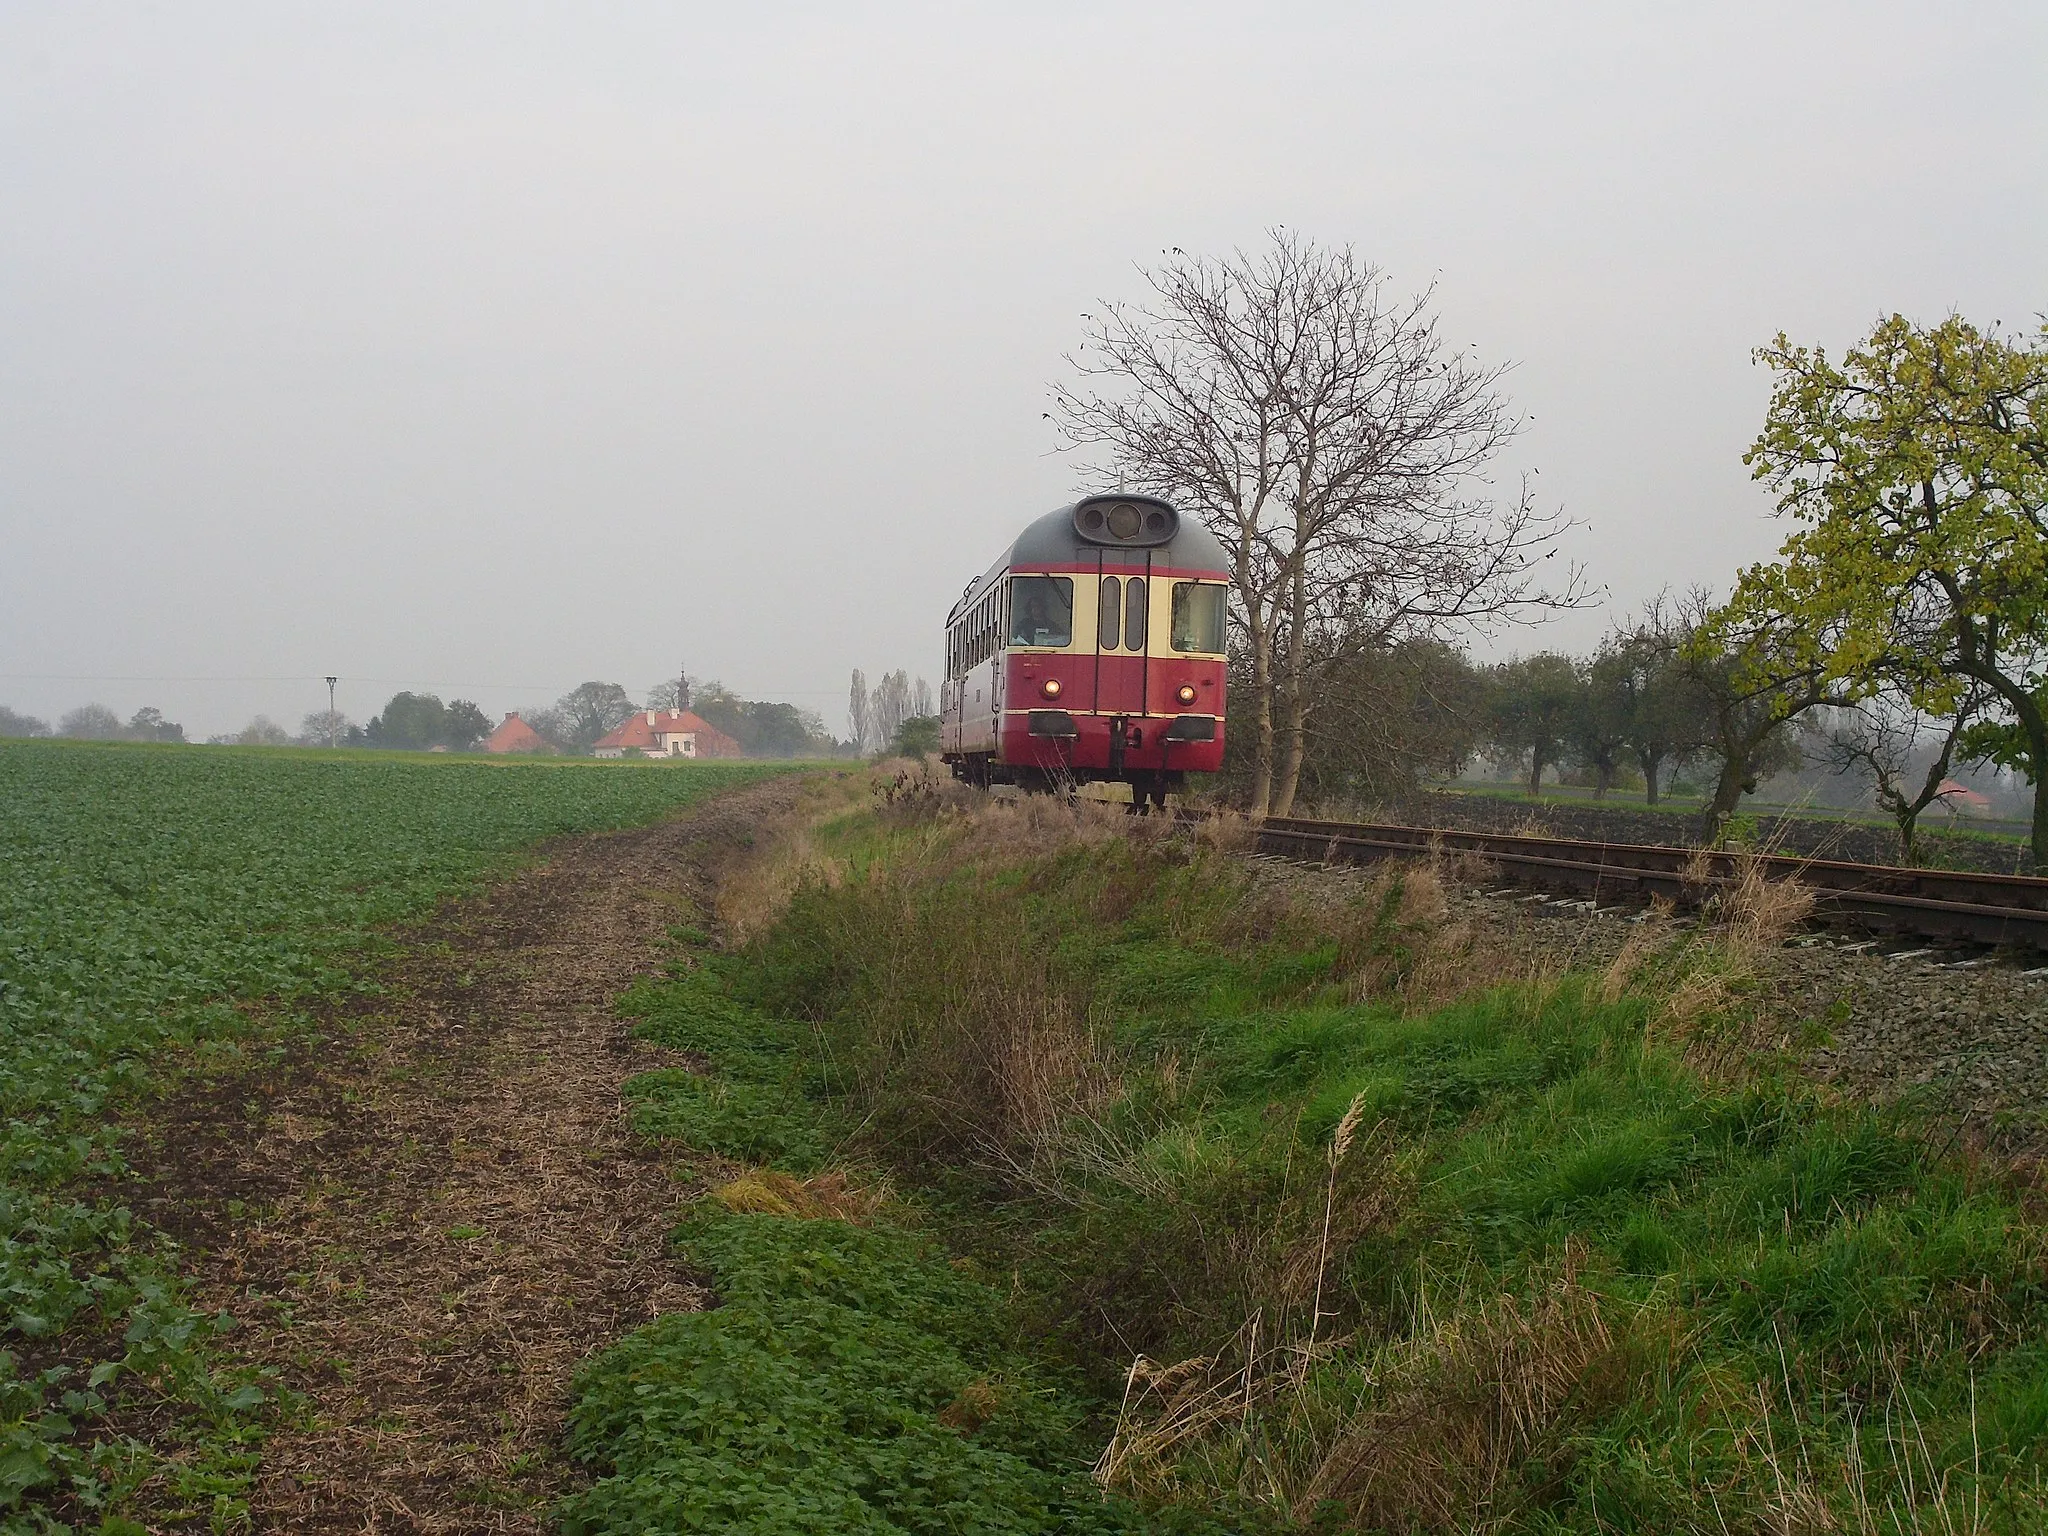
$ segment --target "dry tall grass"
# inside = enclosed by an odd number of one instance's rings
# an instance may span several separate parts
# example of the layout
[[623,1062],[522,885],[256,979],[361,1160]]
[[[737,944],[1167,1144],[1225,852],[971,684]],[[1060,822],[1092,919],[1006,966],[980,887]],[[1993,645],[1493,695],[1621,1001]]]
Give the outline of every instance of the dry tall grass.
[[1628,1335],[1611,1327],[1597,1297],[1568,1273],[1526,1302],[1504,1294],[1386,1350],[1370,1369],[1374,1399],[1341,1432],[1295,1500],[1294,1514],[1306,1522],[1323,1505],[1335,1502],[1357,1529],[1473,1533],[1499,1530],[1517,1512],[1527,1492],[1519,1474],[1531,1460],[1556,1461],[1573,1428],[1622,1401],[1641,1366],[1642,1352]]

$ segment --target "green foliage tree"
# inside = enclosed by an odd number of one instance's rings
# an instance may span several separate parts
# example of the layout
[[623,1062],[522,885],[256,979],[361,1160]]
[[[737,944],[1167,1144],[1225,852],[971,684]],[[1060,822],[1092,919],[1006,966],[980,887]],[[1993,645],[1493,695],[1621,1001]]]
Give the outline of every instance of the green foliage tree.
[[1744,571],[1730,605],[1728,629],[1778,630],[1781,657],[1856,696],[1890,683],[1924,715],[1950,720],[1973,682],[1987,690],[1995,715],[1964,737],[1964,750],[2015,766],[2037,786],[2031,841],[2037,865],[2048,865],[2048,798],[2037,791],[2048,756],[2048,366],[2048,349],[2014,344],[1954,316],[1928,329],[1893,315],[1835,363],[1819,348],[1794,347],[1783,335],[1756,354],[1776,376],[1764,429],[1746,456],[1754,475],[1777,491],[1779,511],[1801,523],[1774,561]]
[[937,715],[914,715],[903,720],[889,747],[892,754],[910,757],[921,757],[939,752],[941,743],[940,720]]
[[457,699],[448,704],[444,717],[441,744],[455,751],[472,751],[494,728],[492,720],[472,701]]
[[1528,759],[1530,795],[1540,794],[1542,771],[1561,760],[1579,706],[1584,684],[1578,664],[1571,658],[1548,651],[1493,667],[1489,680],[1488,738],[1494,747],[1509,755]]
[[1644,777],[1646,804],[1658,805],[1665,764],[1678,766],[1699,753],[1705,745],[1701,702],[1679,653],[1683,636],[1677,617],[1677,605],[1662,593],[1611,632],[1602,649],[1612,683],[1625,695],[1626,743]]
[[390,699],[381,713],[365,725],[365,738],[370,746],[403,750],[425,750],[444,743],[447,711],[439,696],[401,691]]
[[128,737],[133,740],[172,743],[184,743],[187,739],[183,728],[179,723],[167,720],[158,708],[146,705],[132,716],[125,730]]
[[[1485,728],[1486,680],[1457,647],[1438,639],[1416,639],[1352,654],[1319,668],[1324,688],[1309,724],[1300,788],[1310,802],[1382,805],[1433,777],[1454,777],[1477,748]],[[1246,744],[1229,737],[1227,774],[1242,782],[1248,771]]]
[[702,718],[738,741],[748,756],[788,758],[830,748],[822,720],[814,714],[787,703],[743,699],[716,681],[694,688],[694,710]]
[[1593,771],[1595,799],[1604,799],[1629,755],[1633,731],[1630,659],[1610,643],[1581,668],[1578,694],[1566,727],[1566,745],[1574,759]]
[[1682,608],[1677,652],[1680,680],[1698,710],[1701,746],[1719,762],[1716,781],[1706,814],[1709,835],[1718,834],[1740,803],[1769,773],[1799,766],[1802,756],[1791,728],[1794,721],[1819,708],[1850,706],[1857,692],[1826,673],[1805,636],[1786,624],[1772,623],[1744,628],[1731,608],[1714,609],[1704,589],[1695,589]]

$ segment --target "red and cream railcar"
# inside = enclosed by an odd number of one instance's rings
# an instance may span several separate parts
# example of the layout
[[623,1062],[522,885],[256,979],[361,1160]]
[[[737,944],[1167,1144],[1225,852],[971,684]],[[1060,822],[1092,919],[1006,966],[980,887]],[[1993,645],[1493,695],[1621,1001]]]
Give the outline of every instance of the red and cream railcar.
[[946,683],[942,698],[942,754],[957,776],[974,784],[1013,783],[1036,788],[1104,780],[1130,783],[1135,804],[1163,801],[1190,774],[1220,769],[1225,737],[1227,555],[1213,535],[1160,499],[1118,493],[1087,498],[1032,522],[1003,556],[968,588],[946,620]]

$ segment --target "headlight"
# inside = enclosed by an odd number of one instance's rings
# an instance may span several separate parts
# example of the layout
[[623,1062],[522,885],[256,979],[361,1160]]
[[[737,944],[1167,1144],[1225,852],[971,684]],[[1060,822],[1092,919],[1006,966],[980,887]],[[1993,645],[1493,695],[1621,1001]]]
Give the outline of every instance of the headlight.
[[1062,691],[1062,684],[1057,678],[1048,678],[1041,685],[1040,691],[1045,698],[1052,699],[1059,697]]
[[1177,691],[1177,699],[1184,705],[1193,704],[1197,697],[1197,690],[1192,684],[1182,684]]

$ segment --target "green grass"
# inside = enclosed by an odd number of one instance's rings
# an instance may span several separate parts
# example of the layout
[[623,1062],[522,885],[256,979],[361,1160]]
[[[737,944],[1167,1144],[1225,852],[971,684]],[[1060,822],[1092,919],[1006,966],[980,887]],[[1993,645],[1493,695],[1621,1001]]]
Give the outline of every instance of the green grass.
[[[676,1234],[682,1253],[717,1289],[712,1309],[666,1316],[607,1349],[578,1377],[570,1449],[596,1476],[560,1513],[572,1536],[654,1531],[803,1536],[837,1532],[1037,1536],[1041,1533],[1222,1533],[1198,1512],[1161,1522],[1121,1499],[1104,1499],[1086,1476],[1090,1401],[1021,1344],[1005,1295],[914,1226],[732,1212],[700,1200]],[[658,1070],[627,1086],[641,1133],[800,1174],[820,1169],[850,1134],[812,1030],[738,1004],[701,968],[637,986],[620,1004],[648,1039],[698,1055],[711,1073]]]
[[207,1345],[219,1321],[195,1315],[180,1298],[175,1257],[127,1212],[83,1191],[122,1172],[120,1122],[185,1063],[235,1061],[258,1027],[241,1004],[302,1002],[370,984],[381,930],[505,868],[525,849],[548,836],[641,823],[764,770],[751,766],[512,763],[430,756],[12,742],[0,744],[0,1283],[9,1347],[0,1357],[0,1513],[26,1529],[47,1521],[52,1499],[89,1514],[152,1469],[149,1456],[104,1425],[146,1410],[171,1427],[166,1445],[186,1444],[183,1467],[170,1468],[199,1509],[235,1492],[263,1387],[215,1369]]
[[[2048,1516],[2048,1243],[2019,1183],[1934,1146],[1907,1114],[1830,1101],[1773,1057],[1753,1057],[1737,1077],[1706,1075],[1649,1027],[1655,996],[1605,997],[1592,979],[1502,987],[1412,1014],[1387,997],[1351,1000],[1352,968],[1409,946],[1379,895],[1347,914],[1272,908],[1223,860],[1122,842],[993,861],[929,835],[895,840],[866,823],[836,834],[878,873],[802,893],[775,933],[723,967],[725,996],[649,1026],[708,1054],[752,1052],[741,1074],[785,1123],[828,1127],[826,1153],[886,1165],[949,1247],[1001,1282],[1005,1317],[1096,1394],[1097,1445],[1133,1357],[1214,1357],[1219,1394],[1247,1383],[1244,1409],[1134,1465],[1126,1486],[1155,1505],[1307,1511],[1321,1493],[1344,1528],[1580,1532],[1787,1529],[2035,1531]],[[1028,1041],[1056,1041],[1074,1062],[1069,1111],[1050,1125],[1026,1104]],[[1353,1149],[1333,1162],[1332,1133],[1349,1115]],[[745,1006],[781,1023],[745,1029]],[[1255,1317],[1264,1353],[1242,1344]]]

